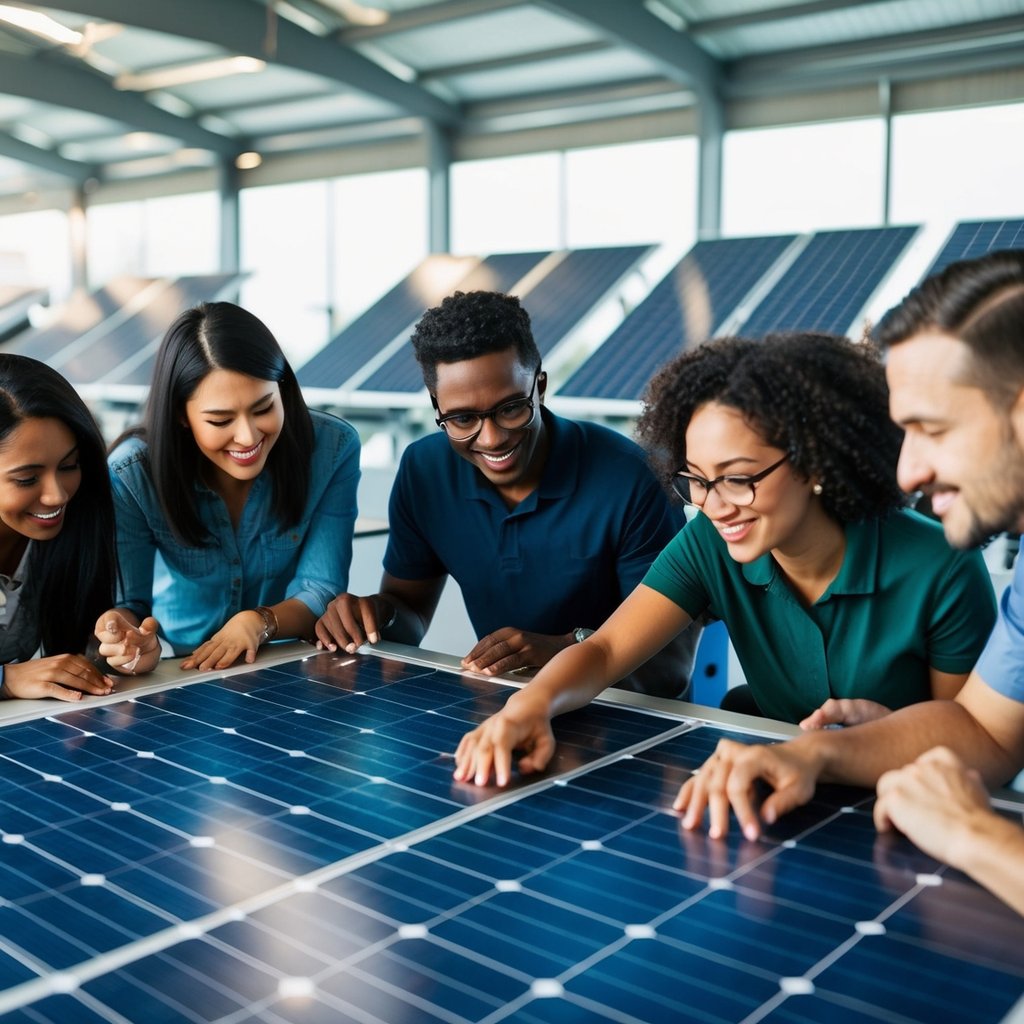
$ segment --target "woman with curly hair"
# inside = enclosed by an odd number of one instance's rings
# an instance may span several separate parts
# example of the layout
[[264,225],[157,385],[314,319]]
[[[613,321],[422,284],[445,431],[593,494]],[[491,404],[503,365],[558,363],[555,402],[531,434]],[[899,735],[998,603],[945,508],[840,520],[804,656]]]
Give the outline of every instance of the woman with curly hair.
[[986,568],[978,552],[955,552],[946,545],[941,526],[904,507],[895,472],[903,433],[890,419],[884,372],[876,349],[843,338],[810,333],[716,340],[675,358],[652,380],[638,433],[662,479],[698,513],[657,558],[642,583],[593,637],[558,656],[497,714],[463,739],[456,756],[456,779],[485,783],[493,769],[500,785],[508,781],[512,750],[527,750],[518,767],[525,773],[541,769],[553,752],[550,718],[585,704],[701,614],[724,620],[760,713],[810,728],[863,721],[919,700],[953,697],[965,680],[992,629],[996,607]]

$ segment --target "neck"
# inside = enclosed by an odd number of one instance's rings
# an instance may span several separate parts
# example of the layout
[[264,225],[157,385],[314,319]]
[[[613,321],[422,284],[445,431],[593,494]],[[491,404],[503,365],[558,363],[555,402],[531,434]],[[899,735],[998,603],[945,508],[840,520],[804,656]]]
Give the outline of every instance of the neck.
[[228,510],[233,525],[237,527],[243,510],[254,481],[250,479],[246,480],[239,480],[222,471],[211,464],[208,469],[204,469],[204,479],[207,484],[224,502]]
[[818,600],[838,574],[845,556],[845,532],[841,524],[824,513],[818,505],[816,511],[798,532],[798,538],[783,548],[773,550],[772,554],[791,587],[808,606]]

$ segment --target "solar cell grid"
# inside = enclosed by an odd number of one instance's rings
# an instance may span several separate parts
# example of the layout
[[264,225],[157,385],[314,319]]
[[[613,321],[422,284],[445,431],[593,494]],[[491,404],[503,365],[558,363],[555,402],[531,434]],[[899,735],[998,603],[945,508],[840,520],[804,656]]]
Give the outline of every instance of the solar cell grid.
[[701,241],[697,244],[558,391],[560,395],[638,400],[649,379],[665,362],[688,347],[714,335],[723,322],[793,241],[795,236],[760,237]]
[[1004,249],[1024,249],[1024,220],[1004,220],[1000,221],[974,221],[958,223],[926,274],[938,273],[950,263],[959,260],[977,258],[995,250]]
[[916,233],[916,227],[892,227],[888,228],[817,232],[775,286],[741,326],[740,333],[756,337],[772,331],[809,330],[845,334],[878,286]]
[[504,686],[394,659],[321,655],[302,661],[0,728],[0,756],[9,798],[0,808],[0,1011],[8,1021],[384,1022],[757,1020],[1000,1020],[1024,991],[1022,920],[963,876],[944,868],[899,838],[875,835],[867,792],[832,788],[753,844],[732,831],[725,841],[682,830],[666,799],[721,738],[754,739],[695,720],[614,705],[594,705],[565,718],[555,775],[504,794],[452,784],[449,740],[505,699]]

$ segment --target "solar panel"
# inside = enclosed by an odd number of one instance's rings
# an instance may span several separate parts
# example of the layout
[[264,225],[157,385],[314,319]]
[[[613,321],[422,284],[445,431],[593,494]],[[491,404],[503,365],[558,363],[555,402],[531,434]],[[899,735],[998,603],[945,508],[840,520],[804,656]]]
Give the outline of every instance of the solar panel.
[[690,345],[712,336],[728,316],[794,240],[794,235],[700,241],[678,264],[559,390],[558,395],[634,400],[639,399],[647,383],[659,367]]
[[[478,290],[509,292],[546,257],[550,256],[549,252],[499,254],[489,256],[458,283],[457,290],[467,292]],[[410,344],[403,345],[359,386],[358,391],[380,392],[417,393],[423,388],[422,374]],[[408,335],[410,338],[414,324],[410,322]]]
[[76,295],[62,305],[57,320],[49,326],[27,333],[5,347],[5,351],[22,354],[46,361],[74,341],[94,331],[99,337],[113,326],[107,321],[135,299],[148,288],[159,287],[159,283],[151,279],[122,276],[87,295]]
[[403,332],[409,330],[427,308],[437,304],[466,273],[477,260],[435,255],[428,257],[412,272],[346,327],[296,372],[300,385],[312,387],[339,388],[386,345]]
[[0,343],[24,331],[29,324],[29,311],[32,306],[48,302],[49,295],[48,290],[32,287],[0,285]]
[[773,331],[806,330],[845,334],[916,233],[915,226],[817,232],[779,281],[741,326],[740,333],[749,336],[758,336]]
[[558,763],[543,779],[502,792],[455,785],[447,755],[466,728],[498,708],[508,692],[501,684],[390,658],[326,655],[87,708],[54,707],[52,716],[0,728],[6,799],[0,807],[0,1010],[6,1021],[382,1022],[703,1021],[996,1021],[1013,1007],[1024,989],[1024,921],[982,889],[895,837],[874,835],[867,792],[822,786],[815,802],[785,818],[759,842],[684,832],[667,806],[675,788],[724,735],[753,740],[703,720],[631,706],[633,694],[558,719]]
[[958,223],[925,276],[942,271],[948,264],[958,260],[978,258],[993,250],[1010,249],[1024,249],[1024,220],[965,221]]

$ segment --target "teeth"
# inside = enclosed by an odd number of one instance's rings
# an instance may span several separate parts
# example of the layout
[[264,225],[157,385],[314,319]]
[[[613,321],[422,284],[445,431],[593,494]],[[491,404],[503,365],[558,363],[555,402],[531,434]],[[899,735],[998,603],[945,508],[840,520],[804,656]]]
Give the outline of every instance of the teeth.
[[720,527],[721,532],[725,534],[735,534],[745,529],[748,523],[741,523],[734,525]]
[[33,514],[35,518],[46,520],[51,520],[59,516],[64,511],[64,505],[51,513],[35,513]]
[[252,448],[245,451],[238,451],[228,450],[227,454],[235,459],[244,460],[250,458],[258,452],[263,442],[261,441]]
[[486,461],[496,464],[502,463],[508,461],[517,450],[519,446],[517,445],[516,447],[498,456],[494,456],[481,452],[480,453]]

